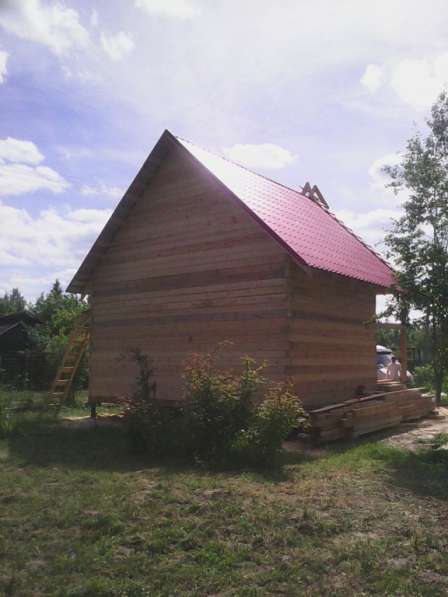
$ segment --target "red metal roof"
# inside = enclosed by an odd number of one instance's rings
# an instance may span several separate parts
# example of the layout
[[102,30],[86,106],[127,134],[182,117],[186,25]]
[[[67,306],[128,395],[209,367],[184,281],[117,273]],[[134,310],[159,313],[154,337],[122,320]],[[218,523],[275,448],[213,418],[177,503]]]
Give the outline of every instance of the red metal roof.
[[332,272],[387,288],[395,283],[393,272],[387,263],[341,222],[330,211],[298,191],[289,188],[251,171],[246,168],[199,147],[178,137],[177,141],[238,198],[265,228],[297,259],[310,267]]
[[328,271],[364,281],[385,288],[390,288],[394,283],[393,271],[381,258],[328,210],[303,194],[264,177],[226,159],[218,156],[187,141],[174,137],[167,129],[162,135],[129,187],[82,263],[68,287],[68,292],[85,293],[91,276],[99,261],[125,219],[144,192],[162,161],[167,157],[174,146],[182,147],[232,193],[262,226],[300,263],[310,267]]

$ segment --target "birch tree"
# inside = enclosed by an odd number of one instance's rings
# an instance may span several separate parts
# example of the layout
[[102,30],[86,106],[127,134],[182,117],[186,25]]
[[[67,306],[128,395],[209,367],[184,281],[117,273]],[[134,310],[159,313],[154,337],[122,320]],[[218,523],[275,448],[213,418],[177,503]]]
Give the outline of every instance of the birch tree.
[[448,370],[448,95],[444,91],[432,107],[430,117],[427,121],[428,129],[425,134],[418,133],[409,139],[400,164],[385,169],[390,178],[390,185],[396,193],[404,191],[407,197],[403,205],[404,215],[393,222],[393,226],[386,239],[389,255],[395,262],[398,272],[398,282],[402,290],[397,299],[397,309],[405,320],[410,309],[416,309],[431,334],[434,375],[434,383],[437,400],[439,404],[444,377]]

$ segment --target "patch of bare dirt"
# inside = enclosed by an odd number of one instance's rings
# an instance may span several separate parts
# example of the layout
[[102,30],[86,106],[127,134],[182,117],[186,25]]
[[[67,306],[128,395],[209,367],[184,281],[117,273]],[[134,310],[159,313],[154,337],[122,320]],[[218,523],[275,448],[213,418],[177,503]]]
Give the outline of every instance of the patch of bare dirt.
[[425,446],[432,444],[436,436],[441,433],[448,433],[448,408],[440,407],[437,415],[433,415],[412,424],[403,424],[389,432],[387,437],[381,440],[388,445],[415,452]]
[[90,416],[73,416],[65,417],[61,420],[60,425],[65,428],[76,429],[87,429],[99,427],[111,427],[118,428],[123,425],[123,418],[117,415],[113,415],[109,416],[100,416],[92,419]]

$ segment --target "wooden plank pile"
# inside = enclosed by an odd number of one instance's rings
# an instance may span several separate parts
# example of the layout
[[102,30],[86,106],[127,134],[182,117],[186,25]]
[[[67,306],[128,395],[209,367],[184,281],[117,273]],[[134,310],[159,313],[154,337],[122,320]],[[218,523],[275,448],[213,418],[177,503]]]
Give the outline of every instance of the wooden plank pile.
[[316,410],[310,411],[311,432],[314,440],[322,442],[353,438],[377,431],[397,426],[402,422],[413,421],[428,415],[435,410],[436,406],[432,396],[422,394],[421,389],[406,389],[398,383],[399,389],[394,389],[398,386],[388,386],[387,389],[381,388],[382,392],[332,405]]
[[389,392],[406,389],[405,385],[398,381],[386,380],[381,380],[383,381],[378,381],[376,387],[377,393]]

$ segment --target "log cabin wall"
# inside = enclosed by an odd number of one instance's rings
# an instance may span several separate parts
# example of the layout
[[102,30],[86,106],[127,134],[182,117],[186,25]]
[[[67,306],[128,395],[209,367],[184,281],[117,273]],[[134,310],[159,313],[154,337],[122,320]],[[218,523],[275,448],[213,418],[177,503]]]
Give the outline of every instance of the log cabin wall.
[[131,348],[137,347],[148,353],[154,361],[159,399],[178,399],[182,397],[182,371],[189,353],[213,350],[220,341],[229,340],[235,344],[223,351],[221,362],[225,365],[235,365],[243,354],[270,361],[268,375],[273,379],[283,379],[288,361],[288,295],[286,277],[287,254],[268,234],[202,167],[188,159],[175,148],[152,178],[147,190],[130,212],[95,271],[89,285],[92,313],[90,364],[90,401],[118,399],[129,391],[136,375],[135,365],[120,357]]
[[313,408],[352,398],[357,388],[362,385],[369,390],[374,389],[376,382],[376,352],[375,325],[365,325],[375,315],[375,289],[369,284],[318,270],[312,270],[307,274],[291,261],[289,269],[290,313],[289,339],[290,343],[290,363],[286,373],[294,382],[297,393],[301,396],[306,407]]

